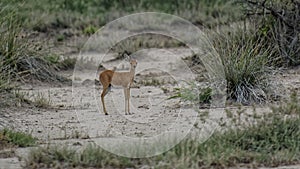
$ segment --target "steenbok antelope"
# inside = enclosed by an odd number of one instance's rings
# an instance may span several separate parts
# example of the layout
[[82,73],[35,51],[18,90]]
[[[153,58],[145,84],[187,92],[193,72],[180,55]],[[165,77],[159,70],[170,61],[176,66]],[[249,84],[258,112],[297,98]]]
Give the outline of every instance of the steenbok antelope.
[[136,60],[131,58],[125,51],[123,55],[124,56],[126,60],[130,63],[131,67],[129,72],[116,72],[114,68],[114,70],[105,70],[99,75],[99,79],[103,87],[103,92],[102,90],[101,98],[103,109],[105,115],[109,115],[108,114],[105,107],[104,98],[106,94],[110,91],[112,85],[115,86],[119,86],[123,87],[124,91],[125,99],[125,115],[130,114],[129,97],[130,99],[130,89],[132,85],[134,79],[135,73],[135,69],[137,65],[137,61]]

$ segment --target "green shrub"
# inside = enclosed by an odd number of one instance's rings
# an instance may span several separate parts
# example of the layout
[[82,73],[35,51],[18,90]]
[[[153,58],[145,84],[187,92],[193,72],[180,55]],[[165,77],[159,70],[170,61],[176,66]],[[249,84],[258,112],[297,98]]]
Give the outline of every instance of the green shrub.
[[93,34],[98,30],[95,26],[90,25],[86,27],[83,31],[84,34],[88,35],[92,35]]

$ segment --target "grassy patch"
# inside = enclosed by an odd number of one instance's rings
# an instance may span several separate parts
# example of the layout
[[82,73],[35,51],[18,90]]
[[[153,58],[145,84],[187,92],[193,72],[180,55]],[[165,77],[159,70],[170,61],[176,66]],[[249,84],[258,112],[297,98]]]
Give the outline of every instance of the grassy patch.
[[50,93],[48,93],[48,97],[47,97],[42,93],[37,93],[36,97],[35,95],[33,99],[33,105],[34,103],[35,107],[42,108],[49,108],[52,104],[52,102],[50,98]]
[[212,89],[208,87],[201,89],[200,93],[199,98],[200,103],[205,104],[209,104],[211,102],[212,96],[211,98],[212,93]]
[[[1,144],[4,145],[6,144],[7,146],[10,145],[21,147],[25,147],[32,146],[36,144],[36,139],[31,136],[31,135],[21,132],[19,132],[7,129],[4,129],[0,131],[0,142],[4,144]],[[0,147],[4,148],[2,146]]]
[[88,146],[78,151],[74,148],[66,146],[52,146],[45,148],[40,147],[37,150],[33,150],[30,154],[29,158],[27,162],[27,166],[36,166],[50,168],[62,166],[65,168],[82,167],[86,168],[91,167],[103,168],[108,167],[117,168],[132,167],[133,164],[128,158],[118,157],[107,152],[103,150],[97,146],[93,144],[89,144]]
[[200,87],[198,86],[194,83],[190,83],[187,87],[177,88],[175,88],[175,94],[168,99],[179,98],[184,101],[190,101],[194,103],[198,104],[202,107],[209,107],[212,97],[212,89],[209,87]]
[[95,26],[90,25],[86,27],[83,31],[84,34],[88,35],[92,35],[93,34],[98,30]]

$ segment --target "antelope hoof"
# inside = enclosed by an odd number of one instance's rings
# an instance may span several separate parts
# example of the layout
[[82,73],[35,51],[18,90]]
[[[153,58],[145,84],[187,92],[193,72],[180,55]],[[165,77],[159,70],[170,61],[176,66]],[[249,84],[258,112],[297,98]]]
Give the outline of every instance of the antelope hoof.
[[108,115],[108,113],[105,113],[105,115]]

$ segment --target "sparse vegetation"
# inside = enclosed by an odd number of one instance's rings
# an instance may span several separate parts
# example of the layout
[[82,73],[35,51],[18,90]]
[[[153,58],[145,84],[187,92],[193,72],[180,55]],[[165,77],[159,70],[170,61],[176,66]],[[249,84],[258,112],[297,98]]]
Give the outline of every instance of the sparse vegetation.
[[212,89],[208,87],[201,89],[199,97],[200,104],[208,104],[210,103],[212,98],[211,97],[212,93]]
[[172,96],[168,98],[170,99],[177,98],[181,98],[184,101],[191,101],[197,103],[199,103],[199,90],[195,83],[191,83],[187,85],[189,86],[188,87],[176,88],[175,89],[175,94]]
[[62,60],[63,61],[58,62],[57,66],[59,70],[70,70],[74,69],[76,62],[76,58],[67,57]]
[[64,168],[82,167],[86,168],[87,167],[96,167],[98,168],[111,167],[115,168],[132,167],[133,163],[127,158],[123,157],[119,157],[111,154],[105,151],[97,146],[93,144],[89,144],[89,145],[85,147],[78,150],[75,149],[66,145],[58,146],[50,146],[46,148],[41,147],[31,152],[29,158],[27,162],[28,167],[34,166],[50,168],[64,166]]
[[276,112],[280,114],[283,114],[295,116],[300,116],[300,104],[299,99],[297,95],[297,92],[295,91],[293,91],[290,97],[289,103],[287,104],[282,104],[276,107],[277,106],[273,107],[272,106],[273,112]]
[[[94,145],[90,145],[82,150],[77,152],[73,149],[66,147],[60,147],[40,148],[32,152],[30,158],[27,162],[28,167],[35,166],[53,167],[56,165],[63,165],[70,168],[75,166],[88,167],[138,167],[142,165],[148,165],[157,168],[182,168],[225,168],[239,166],[257,167],[260,166],[277,166],[281,164],[291,164],[300,162],[300,122],[299,113],[296,117],[283,119],[284,114],[291,114],[287,112],[281,112],[282,108],[275,108],[272,113],[264,115],[267,120],[259,119],[257,125],[244,126],[240,128],[227,128],[225,132],[216,132],[205,142],[201,144],[195,141],[186,139],[169,151],[161,155],[145,159],[132,159],[116,156],[109,153]],[[292,108],[295,102],[292,100],[284,105]]]
[[40,108],[47,108],[51,106],[52,102],[50,97],[50,93],[49,92],[47,97],[42,93],[38,92],[36,96],[34,96],[33,104],[37,107]]
[[175,88],[175,94],[170,97],[169,98],[169,99],[178,98],[182,99],[184,101],[190,101],[197,104],[201,107],[209,107],[212,97],[212,89],[209,87],[200,87],[200,85],[197,86],[195,83],[189,83],[187,87],[179,88]]
[[[4,129],[0,131],[0,143],[4,145],[5,143],[7,147],[8,145],[12,146],[25,147],[32,146],[36,145],[36,139],[31,136],[31,135],[21,132],[14,131],[9,129]],[[4,147],[0,146],[2,147],[0,148],[6,148]]]

